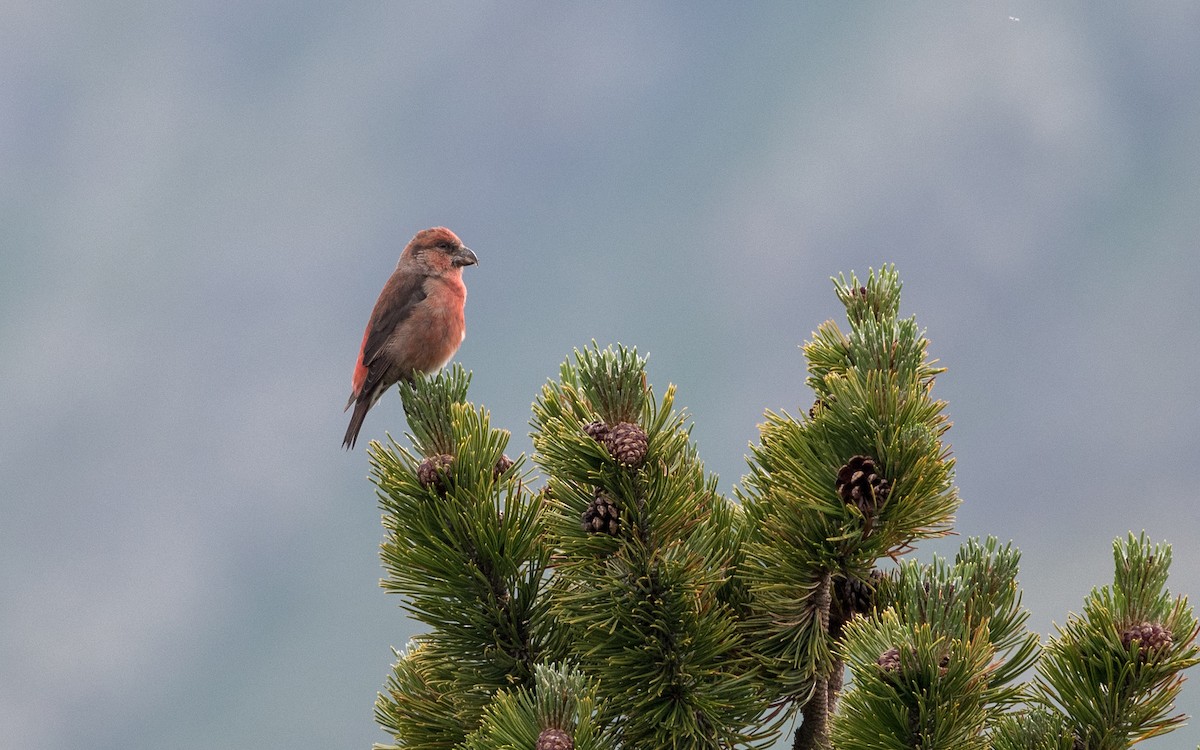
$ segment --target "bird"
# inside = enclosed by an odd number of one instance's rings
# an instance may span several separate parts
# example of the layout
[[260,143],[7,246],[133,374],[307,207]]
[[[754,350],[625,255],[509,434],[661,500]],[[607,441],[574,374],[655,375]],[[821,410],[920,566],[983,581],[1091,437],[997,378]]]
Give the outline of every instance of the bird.
[[479,263],[477,256],[449,229],[440,226],[419,231],[403,250],[393,273],[384,286],[369,317],[353,372],[351,393],[344,411],[355,406],[342,444],[346,450],[353,449],[366,414],[388,388],[402,380],[411,383],[417,373],[432,374],[449,362],[465,338],[464,308],[467,292],[462,277],[462,268]]

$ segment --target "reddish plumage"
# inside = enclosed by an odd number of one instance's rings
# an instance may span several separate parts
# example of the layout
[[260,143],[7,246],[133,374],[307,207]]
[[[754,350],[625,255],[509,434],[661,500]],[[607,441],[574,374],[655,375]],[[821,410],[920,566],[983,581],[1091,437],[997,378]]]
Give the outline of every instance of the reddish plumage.
[[367,323],[352,379],[352,390],[346,408],[355,407],[342,446],[353,448],[367,412],[390,386],[401,380],[411,380],[414,372],[432,373],[444,366],[458,349],[465,335],[464,306],[467,292],[462,280],[462,267],[478,263],[478,258],[448,228],[434,227],[417,233],[403,251],[395,270],[384,286]]

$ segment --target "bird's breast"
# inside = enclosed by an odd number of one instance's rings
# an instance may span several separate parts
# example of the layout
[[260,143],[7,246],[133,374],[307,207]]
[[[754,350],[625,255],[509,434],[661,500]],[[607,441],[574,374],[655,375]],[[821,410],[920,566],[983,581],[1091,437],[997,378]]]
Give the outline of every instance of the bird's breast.
[[393,338],[390,347],[395,361],[409,363],[408,369],[431,373],[443,366],[450,360],[465,338],[464,306],[466,294],[461,282],[456,285],[439,280],[430,280],[426,286],[427,297],[413,311],[410,317]]

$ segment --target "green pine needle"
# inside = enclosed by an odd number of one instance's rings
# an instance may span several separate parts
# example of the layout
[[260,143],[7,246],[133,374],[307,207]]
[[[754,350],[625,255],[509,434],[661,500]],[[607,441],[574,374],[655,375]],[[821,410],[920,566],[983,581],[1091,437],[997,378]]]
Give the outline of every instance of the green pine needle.
[[575,365],[564,364],[561,371],[563,383],[573,385],[602,421],[611,425],[621,422],[637,422],[643,411],[647,396],[646,376],[645,372],[646,358],[638,355],[636,350],[618,344],[615,349],[610,346],[601,351],[593,340],[591,347],[574,351]]
[[848,280],[843,273],[833,279],[837,296],[846,308],[848,317],[853,325],[857,326],[871,319],[884,323],[894,322],[898,315],[902,283],[893,263],[884,266],[877,272],[870,268],[866,281],[862,283],[852,271]]
[[[1115,574],[1113,585],[1094,589],[1085,600],[1083,615],[1072,615],[1046,648],[1035,683],[1047,708],[1065,714],[1074,732],[1091,749],[1114,750],[1181,727],[1186,717],[1170,714],[1183,683],[1182,671],[1200,662],[1200,650],[1195,643],[1199,625],[1185,597],[1172,598],[1165,587],[1170,557],[1169,545],[1152,545],[1146,537],[1132,535],[1114,544]],[[1155,649],[1138,642],[1123,643],[1124,632],[1145,622],[1169,633],[1170,641]]]
[[465,403],[471,376],[460,364],[456,363],[432,376],[416,373],[412,384],[401,381],[398,386],[414,446],[420,454],[427,457],[442,454],[454,455],[457,451],[451,421],[451,405]]
[[[785,413],[767,412],[740,496],[750,519],[744,570],[750,596],[751,621],[785,696],[797,698],[836,667],[834,638],[821,624],[821,613],[814,600],[823,576],[864,579],[880,557],[896,557],[911,549],[915,541],[949,534],[959,498],[953,483],[954,463],[943,437],[950,425],[943,414],[945,403],[930,396],[935,376],[942,371],[927,357],[927,343],[913,319],[898,320],[900,284],[894,268],[888,266],[861,282],[855,276],[835,278],[835,289],[846,308],[852,331],[845,335],[832,321],[822,325],[803,349],[808,362],[808,382],[819,399],[808,417],[798,420]],[[837,487],[839,474],[853,456],[870,457],[888,488],[886,499],[875,509],[863,509],[844,500]]]
[[[558,382],[547,383],[533,408],[534,459],[548,475],[547,507],[555,551],[551,609],[568,634],[574,658],[600,681],[600,694],[610,705],[622,707],[613,727],[620,742],[629,747],[711,747],[714,739],[728,746],[768,742],[775,730],[752,727],[764,704],[755,662],[747,655],[735,611],[727,602],[739,593],[728,585],[739,537],[728,533],[734,513],[716,490],[716,478],[707,475],[691,441],[685,416],[674,408],[675,388],[669,385],[659,401],[644,381],[644,359],[623,346],[600,351],[594,344],[563,364]],[[603,444],[586,431],[590,422],[635,421],[646,433],[648,448],[643,466],[635,469],[618,464]],[[588,532],[580,520],[600,494],[620,510],[620,529],[616,534]]]
[[[1029,631],[1017,580],[1019,551],[994,539],[967,539],[951,562],[936,555],[925,565],[899,560],[920,540],[949,535],[959,502],[944,403],[931,394],[940,369],[915,318],[899,318],[901,282],[890,264],[860,280],[853,272],[832,280],[851,328],[824,322],[802,347],[816,404],[798,419],[783,411],[766,411],[736,502],[718,493],[716,477],[706,472],[671,384],[657,397],[646,381],[646,357],[622,345],[576,349],[532,404],[533,461],[503,457],[510,434],[491,426],[488,412],[467,402],[470,374],[458,365],[400,386],[410,444],[372,442],[369,455],[386,534],[381,546],[385,591],[403,595],[403,608],[429,629],[400,654],[376,706],[377,720],[401,748],[460,750],[536,747],[539,734],[554,726],[570,735],[576,749],[766,747],[799,710],[805,715],[798,745],[828,747],[838,750],[932,748],[1068,750],[1080,742],[1090,750],[1117,750],[1175,729],[1186,718],[1173,712],[1184,670],[1200,662],[1199,625],[1187,600],[1166,591],[1171,548],[1131,534],[1115,543],[1113,584],[1095,589],[1044,649]],[[546,476],[543,489],[531,491],[531,463]],[[884,557],[899,564],[882,578],[872,574]]]
[[535,748],[541,731],[551,728],[562,730],[571,738],[575,750],[613,750],[617,746],[603,725],[603,717],[607,710],[603,700],[598,697],[598,683],[577,668],[565,665],[540,665],[536,668],[533,686],[503,691],[486,707],[480,727],[470,735],[462,746],[462,750],[493,750],[497,748]]

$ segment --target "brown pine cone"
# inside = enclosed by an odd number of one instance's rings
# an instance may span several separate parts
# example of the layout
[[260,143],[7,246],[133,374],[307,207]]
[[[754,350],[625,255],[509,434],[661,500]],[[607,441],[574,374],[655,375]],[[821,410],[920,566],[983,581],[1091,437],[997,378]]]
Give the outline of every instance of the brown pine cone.
[[585,424],[583,428],[584,433],[588,435],[598,442],[604,442],[609,431],[608,425],[602,421],[595,421]]
[[510,469],[514,462],[506,454],[502,454],[493,467],[493,477],[497,478]]
[[884,672],[894,673],[898,671],[900,667],[900,653],[898,648],[893,647],[883,652],[876,661],[879,666]]
[[449,473],[454,457],[445,453],[428,457],[422,461],[417,470],[417,478],[424,487],[433,487],[439,495],[443,495],[447,492],[449,485]]
[[547,727],[540,732],[536,745],[536,750],[573,750],[574,746],[573,738],[568,733],[561,729],[554,727]]
[[884,479],[874,459],[868,456],[856,455],[851,458],[841,468],[838,473],[835,486],[840,498],[848,505],[855,505],[865,516],[871,516],[885,504],[890,490],[889,480]]
[[620,531],[620,509],[613,499],[601,490],[597,490],[594,498],[582,514],[581,521],[582,529],[589,534],[606,534],[612,536],[618,535]]
[[847,618],[855,614],[865,614],[871,612],[874,608],[875,593],[873,583],[855,578],[837,578],[834,584],[834,595],[837,600],[841,610]]
[[1171,647],[1173,643],[1172,634],[1160,624],[1149,622],[1142,623],[1133,625],[1122,632],[1121,641],[1123,646],[1128,649],[1136,642],[1139,662],[1147,662],[1160,655]]
[[610,427],[603,440],[609,452],[618,463],[631,468],[638,468],[644,462],[648,447],[648,438],[644,430],[637,424],[626,422],[620,422]]

